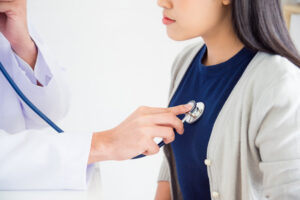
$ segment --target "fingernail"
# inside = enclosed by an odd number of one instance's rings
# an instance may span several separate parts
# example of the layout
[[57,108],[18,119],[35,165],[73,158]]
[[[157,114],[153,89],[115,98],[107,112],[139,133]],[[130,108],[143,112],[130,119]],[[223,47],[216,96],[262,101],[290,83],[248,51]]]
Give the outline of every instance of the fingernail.
[[190,110],[192,109],[193,105],[188,103],[189,104],[185,104],[184,107]]

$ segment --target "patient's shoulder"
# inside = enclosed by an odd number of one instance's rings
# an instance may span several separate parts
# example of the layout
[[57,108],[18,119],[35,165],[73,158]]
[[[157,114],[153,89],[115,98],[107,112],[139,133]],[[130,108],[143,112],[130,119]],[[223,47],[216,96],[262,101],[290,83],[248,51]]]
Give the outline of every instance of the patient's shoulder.
[[251,75],[251,79],[261,88],[270,86],[274,83],[278,82],[281,80],[286,79],[284,80],[299,81],[300,79],[300,71],[299,67],[292,63],[291,61],[284,57],[279,55],[272,55],[267,53],[259,52],[257,54],[250,64],[253,69],[253,73],[249,73],[253,75]]

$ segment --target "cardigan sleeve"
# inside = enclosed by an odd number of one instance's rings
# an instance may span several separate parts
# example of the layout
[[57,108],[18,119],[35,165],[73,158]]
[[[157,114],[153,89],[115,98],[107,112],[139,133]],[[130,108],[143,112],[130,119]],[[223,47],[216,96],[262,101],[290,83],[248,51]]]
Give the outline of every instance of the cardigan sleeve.
[[163,157],[163,161],[162,161],[160,170],[158,178],[158,181],[166,181],[170,182],[170,171],[168,163],[165,154]]
[[281,79],[274,80],[272,85],[266,89],[260,98],[255,113],[255,118],[260,121],[258,131],[255,142],[257,148],[260,156],[260,162],[259,167],[263,175],[263,193],[266,198],[272,200],[292,200],[300,198],[300,73],[298,69],[293,72],[283,75]]

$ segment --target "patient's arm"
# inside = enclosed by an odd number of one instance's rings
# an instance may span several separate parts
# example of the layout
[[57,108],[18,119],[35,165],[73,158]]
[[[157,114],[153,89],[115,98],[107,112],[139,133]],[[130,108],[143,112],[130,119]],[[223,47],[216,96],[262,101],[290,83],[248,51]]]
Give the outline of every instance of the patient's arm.
[[158,184],[156,193],[155,200],[171,200],[171,196],[170,185],[169,181],[159,181]]

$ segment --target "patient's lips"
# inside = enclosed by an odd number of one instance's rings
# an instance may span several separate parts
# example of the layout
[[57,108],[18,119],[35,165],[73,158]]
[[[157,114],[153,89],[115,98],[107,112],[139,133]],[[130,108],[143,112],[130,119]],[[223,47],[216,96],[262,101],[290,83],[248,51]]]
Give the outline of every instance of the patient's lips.
[[172,24],[176,22],[175,20],[171,19],[164,15],[162,22],[163,20],[163,24],[168,25]]

